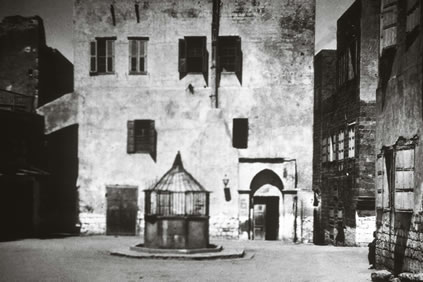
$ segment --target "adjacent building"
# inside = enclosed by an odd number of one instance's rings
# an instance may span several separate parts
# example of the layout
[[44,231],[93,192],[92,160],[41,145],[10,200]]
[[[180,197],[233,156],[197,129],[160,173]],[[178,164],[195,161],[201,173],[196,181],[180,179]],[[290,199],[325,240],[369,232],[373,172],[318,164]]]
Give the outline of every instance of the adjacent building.
[[[184,0],[172,1],[111,1],[90,0],[74,2],[75,70],[75,98],[77,106],[79,176],[78,181],[79,217],[82,233],[95,233],[120,234],[110,228],[122,225],[122,230],[141,230],[144,225],[144,189],[149,188],[170,167],[176,152],[180,151],[189,172],[210,191],[210,235],[233,238],[307,240],[311,232],[310,198],[312,171],[312,128],[314,29],[315,1],[227,1]],[[169,199],[161,205],[171,204]]]
[[5,224],[0,233],[0,239],[7,239],[61,232],[75,232],[75,222],[77,222],[76,190],[77,168],[77,124],[50,134],[45,134],[45,120],[59,119],[66,114],[59,109],[39,111],[39,106],[47,104],[73,90],[73,65],[58,51],[47,46],[42,19],[38,16],[32,17],[11,16],[3,19],[0,26],[0,129],[2,133],[0,143],[0,187],[1,209],[0,220]]
[[315,58],[314,138],[313,173],[313,188],[316,194],[315,207],[315,223],[314,236],[317,243],[336,243],[337,239],[348,245],[360,245],[371,241],[375,223],[375,188],[374,184],[375,170],[374,166],[375,158],[374,146],[375,142],[375,110],[378,67],[377,68],[379,28],[379,1],[362,1],[358,0],[341,16],[337,23],[337,51],[322,50]]
[[422,82],[423,53],[422,44],[423,39],[421,18],[422,12],[421,1],[414,0],[404,1],[393,1],[383,0],[381,4],[380,31],[379,77],[376,108],[377,116],[376,141],[377,160],[376,165],[376,174],[377,242],[376,257],[377,267],[384,268],[392,271],[396,275],[402,272],[423,272],[422,252],[423,236],[422,198],[423,192],[423,150],[421,144],[421,136],[423,127]]

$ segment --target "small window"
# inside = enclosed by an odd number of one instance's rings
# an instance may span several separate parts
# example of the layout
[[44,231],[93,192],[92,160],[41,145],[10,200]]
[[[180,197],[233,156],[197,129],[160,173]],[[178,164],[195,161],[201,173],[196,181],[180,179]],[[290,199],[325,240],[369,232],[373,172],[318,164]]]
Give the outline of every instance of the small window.
[[340,130],[338,134],[338,160],[343,160],[344,158],[344,131],[342,130]]
[[322,163],[324,163],[328,161],[327,144],[327,138],[325,137],[323,138],[322,139],[322,144],[321,148],[322,154]]
[[248,123],[248,119],[244,118],[236,118],[238,119],[233,119],[233,146],[234,148],[243,149],[248,148],[248,127],[249,129]]
[[115,38],[97,38],[96,41],[92,41],[90,44],[90,53],[91,57],[90,64],[90,73],[95,74],[103,74],[114,73],[115,68],[114,65],[114,50]]
[[129,73],[132,74],[146,74],[147,72],[147,46],[148,38],[129,38]]
[[355,156],[355,128],[354,126],[350,126],[348,130],[348,157],[350,158],[354,158]]
[[154,120],[135,120],[133,121],[128,121],[127,128],[128,128],[127,147],[127,151],[129,154],[140,153],[147,153],[151,155],[154,160],[156,160],[156,145],[157,133],[155,129],[155,124]]
[[184,77],[189,73],[202,73],[207,83],[208,81],[208,54],[206,46],[206,37],[187,37],[179,40],[179,66],[180,80]]
[[396,0],[382,0],[381,7],[380,25],[381,31],[381,38],[380,42],[381,54],[383,53],[383,49],[396,46],[397,42],[397,36],[398,14],[398,5]]
[[242,57],[241,42],[241,38],[237,36],[220,36],[218,43],[218,58],[219,72],[234,72],[237,76],[240,82],[242,83]]

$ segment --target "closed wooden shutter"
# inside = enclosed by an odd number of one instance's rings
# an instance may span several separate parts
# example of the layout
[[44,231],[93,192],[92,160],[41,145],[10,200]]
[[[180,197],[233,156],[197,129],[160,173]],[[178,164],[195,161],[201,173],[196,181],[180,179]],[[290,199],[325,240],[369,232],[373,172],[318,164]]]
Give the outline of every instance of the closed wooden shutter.
[[91,43],[90,41],[90,72],[97,72],[97,43],[96,41],[92,41]]
[[380,42],[381,54],[383,49],[394,46],[396,46],[397,42],[397,34],[398,12],[397,1],[393,0],[382,0],[381,23],[381,38]]
[[241,38],[239,37],[238,36],[235,40],[236,53],[235,62],[235,73],[241,85],[242,85],[242,77],[243,63],[243,59],[241,45]]
[[179,53],[178,68],[180,76],[180,80],[181,79],[186,76],[187,72],[187,54],[186,43],[185,39],[179,39]]
[[155,128],[155,122],[154,120],[150,120],[149,123],[149,131],[148,136],[149,142],[148,147],[150,155],[155,162],[156,160],[156,156],[157,138],[157,132]]
[[233,119],[233,147],[236,148],[243,149],[248,147],[248,119],[244,118],[240,118],[236,119]]
[[395,208],[399,210],[412,210],[414,206],[414,146],[406,146],[402,147],[397,147],[395,157]]
[[134,153],[135,153],[135,145],[134,128],[135,123],[133,120],[127,122],[127,153],[131,154]]
[[384,207],[383,202],[383,194],[384,174],[384,168],[383,170],[384,165],[384,161],[383,154],[379,154],[377,157],[376,164],[376,184],[375,182],[376,190],[376,208],[382,208]]
[[107,72],[113,72],[114,70],[114,40],[107,40],[106,43],[106,48],[107,66]]

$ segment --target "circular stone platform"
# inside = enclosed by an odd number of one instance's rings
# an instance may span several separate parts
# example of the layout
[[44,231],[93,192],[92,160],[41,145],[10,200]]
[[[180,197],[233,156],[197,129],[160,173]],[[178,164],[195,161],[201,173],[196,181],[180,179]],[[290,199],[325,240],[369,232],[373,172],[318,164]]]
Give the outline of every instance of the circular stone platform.
[[240,258],[244,257],[245,253],[244,249],[225,249],[221,246],[212,245],[208,248],[202,249],[157,249],[147,248],[142,244],[127,248],[123,248],[110,251],[111,255],[128,257],[132,258],[157,259],[171,259],[194,260],[229,259]]

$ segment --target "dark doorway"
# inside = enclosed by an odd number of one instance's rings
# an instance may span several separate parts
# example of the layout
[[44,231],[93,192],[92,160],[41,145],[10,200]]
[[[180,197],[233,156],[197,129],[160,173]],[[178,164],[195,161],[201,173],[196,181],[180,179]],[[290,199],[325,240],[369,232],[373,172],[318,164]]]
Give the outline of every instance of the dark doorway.
[[254,231],[254,240],[278,240],[279,220],[279,197],[272,196],[270,197],[253,197],[254,213],[253,227]]
[[106,235],[126,235],[130,236],[136,234],[136,222],[138,207],[137,203],[138,195],[138,191],[137,187],[107,187],[107,226]]

